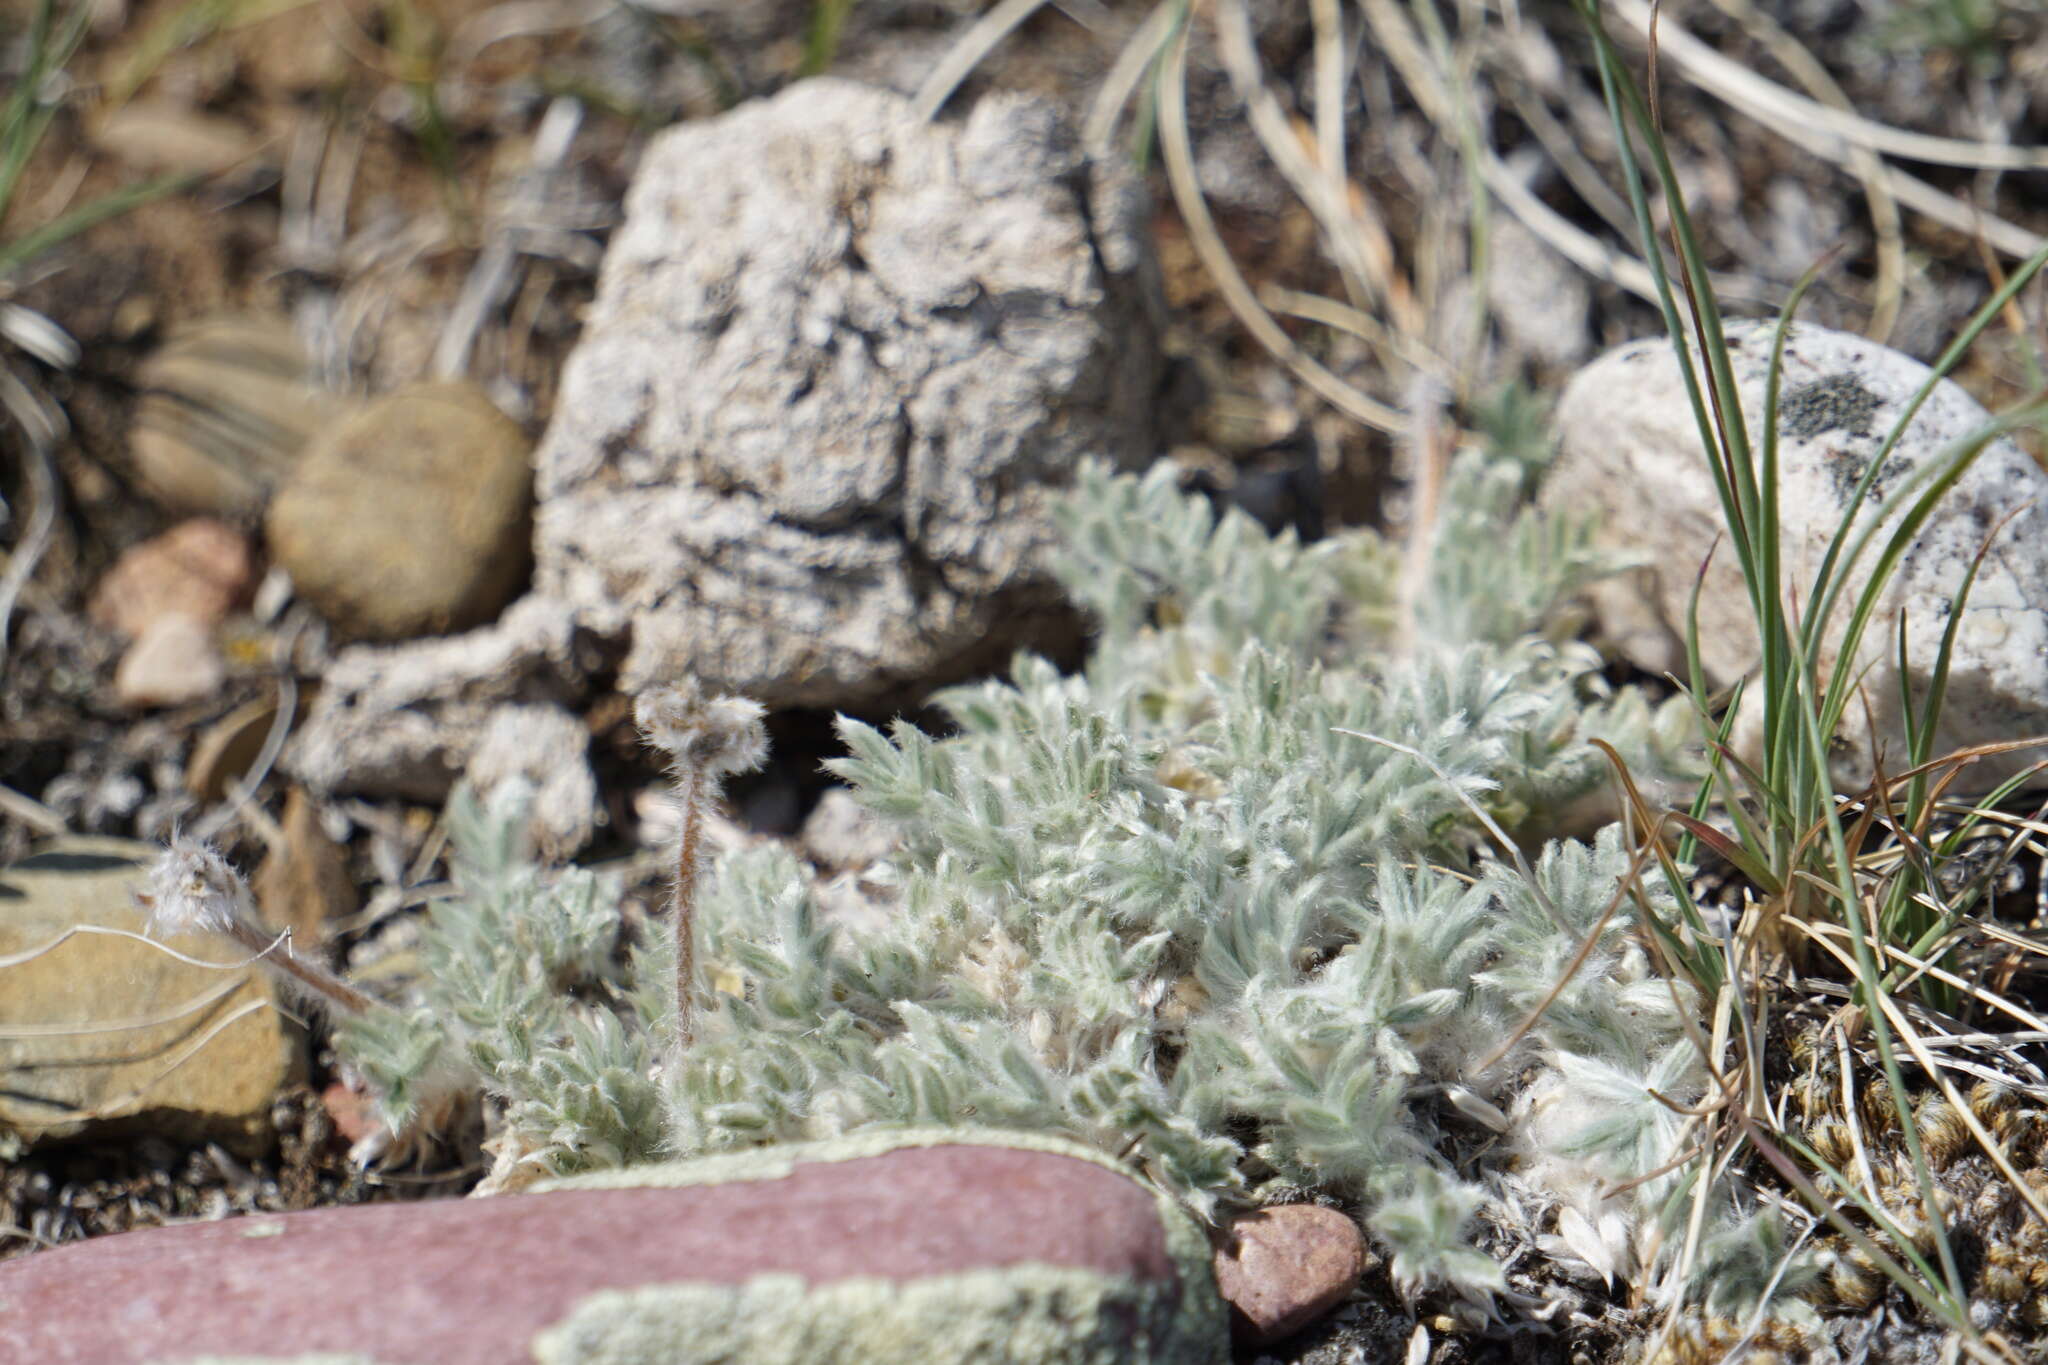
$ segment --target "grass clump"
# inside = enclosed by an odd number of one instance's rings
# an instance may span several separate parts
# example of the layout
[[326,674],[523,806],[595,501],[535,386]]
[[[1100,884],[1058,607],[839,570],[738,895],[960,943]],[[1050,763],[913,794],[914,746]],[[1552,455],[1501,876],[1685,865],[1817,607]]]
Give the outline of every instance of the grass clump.
[[[1814,1225],[1832,1227],[1816,1258],[1739,1233],[1721,1247],[1756,1266],[1775,1259],[1778,1283],[1826,1278],[1840,1307],[1869,1308],[1889,1280],[1975,1359],[2012,1358],[2012,1342],[1988,1326],[2006,1310],[1980,1311],[1987,1281],[1957,1250],[1964,1223],[1945,1173],[1970,1135],[2008,1184],[2005,1196],[2048,1230],[2048,1213],[2012,1161],[2017,1148],[1988,1129],[1925,1046],[1920,1033],[1959,1026],[1980,1009],[2029,1017],[2017,1004],[1929,964],[1962,948],[1981,926],[1968,915],[1983,878],[1960,870],[1960,850],[1985,825],[2003,825],[1998,803],[2035,774],[2026,771],[1974,803],[1941,799],[1975,755],[1932,752],[1958,627],[1975,568],[1957,586],[1924,694],[1910,695],[1907,622],[1876,619],[1885,587],[1946,493],[1995,437],[2048,416],[2039,397],[1926,461],[1871,512],[1865,507],[1878,473],[1928,396],[2048,261],[2048,249],[2023,262],[1960,331],[1901,414],[1851,497],[1812,581],[1788,582],[1779,557],[1779,374],[1790,321],[1814,273],[1793,289],[1780,314],[1761,412],[1744,412],[1702,248],[1659,127],[1654,68],[1647,94],[1633,82],[1603,27],[1597,0],[1574,0],[1594,40],[1640,243],[1682,372],[1756,623],[1762,663],[1721,707],[1707,696],[1696,621],[1689,630],[1690,687],[1714,761],[1689,812],[1656,813],[1637,801],[1635,828],[1677,889],[1678,919],[1649,918],[1669,966],[1716,1003],[1708,1021],[1727,1094],[1702,1143],[1715,1164],[1797,1193]],[[1908,748],[1862,792],[1839,792],[1831,759],[1860,695],[1871,630],[1895,634]],[[1705,931],[1702,912],[1671,872],[1706,845],[1742,874],[1746,910],[1725,942]],[[1817,1032],[1792,1022],[1801,967],[1846,986],[1846,1001]],[[1791,1112],[1770,1083],[1774,1053],[1788,1035],[1804,1058]],[[1668,1353],[1720,1310],[1710,1291],[1694,1295],[1691,1322],[1667,1321],[1660,1339]],[[1748,762],[1725,743],[1743,705],[1760,713],[1761,749]],[[1841,1099],[1818,1091],[1820,1038],[1832,1040]],[[1676,1268],[1693,1278],[1714,1259],[1695,1227]],[[1648,203],[1654,184],[1669,214],[1669,263]],[[2013,1227],[1967,1232],[2007,1251]],[[1866,1071],[1863,1104],[1848,1102],[1857,1069]],[[1733,837],[1705,822],[1716,811]],[[1936,1105],[1954,1121],[1927,1122]]]

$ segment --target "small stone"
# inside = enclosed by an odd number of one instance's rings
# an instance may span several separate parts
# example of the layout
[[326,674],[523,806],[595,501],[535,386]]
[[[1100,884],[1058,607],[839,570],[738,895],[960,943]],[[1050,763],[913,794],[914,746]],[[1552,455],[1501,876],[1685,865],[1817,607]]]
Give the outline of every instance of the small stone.
[[359,639],[394,640],[464,629],[493,619],[520,586],[528,564],[530,477],[527,438],[476,387],[465,383],[418,384],[375,401],[315,440],[271,505],[265,524],[271,552],[299,590],[342,634]]
[[296,785],[289,790],[280,826],[284,844],[267,855],[250,881],[264,918],[273,928],[292,930],[294,952],[319,955],[330,923],[355,912],[360,902],[348,870],[345,850],[324,833],[313,801]]
[[835,787],[826,791],[804,822],[798,837],[803,851],[820,866],[832,870],[860,870],[892,854],[901,844],[901,833],[897,826],[860,803],[847,788]]
[[199,321],[174,333],[136,375],[141,392],[128,446],[141,480],[158,499],[173,507],[243,517],[256,515],[314,433],[331,426],[352,405],[346,397],[321,390],[310,380],[311,365],[286,319],[265,316],[224,315]]
[[384,1127],[377,1116],[374,1098],[365,1089],[342,1080],[335,1080],[320,1094],[321,1103],[338,1135],[352,1146],[378,1133]]
[[529,809],[529,830],[538,853],[548,861],[564,860],[582,849],[594,832],[598,803],[597,782],[588,760],[588,733],[577,716],[557,705],[509,704],[495,708],[487,718],[465,774],[471,789],[485,794],[507,779],[520,778],[532,785],[532,803]]
[[204,700],[216,694],[227,680],[226,664],[207,625],[186,615],[167,615],[152,622],[125,651],[115,671],[114,690],[121,705],[137,709],[176,706]]
[[[113,935],[79,934],[38,955],[0,967],[0,1132],[27,1140],[147,1132],[174,1139],[218,1141],[247,1153],[267,1139],[272,1101],[296,1065],[296,1046],[283,1027],[268,981],[252,970],[222,971],[186,964],[146,944]],[[71,838],[52,844],[0,873],[0,959],[47,945],[78,925],[140,932],[146,916],[134,898],[155,846],[106,839]],[[243,955],[230,945],[202,935],[167,938],[164,945],[205,961],[234,961]]]
[[[117,1235],[0,1264],[11,1349],[25,1359],[120,1361],[199,1357],[302,1358],[325,1352],[370,1359],[596,1365],[657,1360],[680,1365],[739,1360],[755,1365],[984,1360],[1030,1365],[1219,1365],[1229,1359],[1226,1319],[1208,1274],[1206,1240],[1176,1205],[1095,1154],[1058,1140],[951,1130],[911,1130],[610,1172],[492,1198],[367,1205],[192,1224]],[[279,1291],[317,1284],[316,1296]]]
[[[2048,475],[2010,440],[1992,440],[1923,524],[1878,600],[1855,662],[1876,725],[1869,729],[1862,701],[1854,702],[1831,745],[1837,789],[1856,791],[1872,781],[1871,745],[1880,745],[1888,773],[1907,764],[1901,688],[1919,704],[1929,689],[1951,599],[1988,536],[1998,530],[1964,607],[1932,754],[2048,732],[2048,557]],[[1693,583],[1719,540],[1700,590],[1698,616],[1702,661],[1709,684],[1720,688],[1749,675],[1759,662],[1758,633],[1688,399],[1667,339],[1626,344],[1589,364],[1569,383],[1557,411],[1561,451],[1540,492],[1545,505],[1598,513],[1602,542],[1647,566],[1591,593],[1609,643],[1647,672],[1685,672],[1682,642]],[[1855,489],[1928,369],[1911,358],[1851,334],[1797,324],[1785,345],[1779,412],[1782,587],[1805,611],[1814,574]],[[1878,474],[1860,509],[1859,525],[1868,525],[1888,493],[1991,420],[1988,413],[1953,381],[1936,385]],[[1753,443],[1760,429],[1774,325],[1746,322],[1728,328],[1732,367]],[[1964,789],[1979,792],[2033,765],[2042,755],[2033,750],[1982,757],[1963,772]],[[1734,749],[1753,762],[1760,750],[1758,690],[1751,688],[1735,730]],[[1818,657],[1822,682],[1839,670],[1845,606],[1837,610]],[[1854,600],[1895,521],[1878,534],[1845,595]],[[1907,675],[1899,675],[1897,631],[1901,611],[1908,626]]]
[[1365,1241],[1355,1221],[1337,1210],[1309,1204],[1270,1207],[1238,1219],[1230,1226],[1230,1242],[1214,1253],[1214,1273],[1219,1292],[1231,1308],[1233,1336],[1250,1344],[1263,1345],[1283,1340],[1324,1316],[1343,1303],[1369,1266]]
[[99,121],[93,137],[101,148],[122,161],[141,169],[215,176],[252,161],[261,149],[260,139],[233,120],[200,112],[181,102],[166,100],[137,100],[111,110]]
[[125,551],[97,585],[87,610],[92,621],[135,638],[160,617],[179,613],[212,627],[249,599],[256,580],[254,555],[246,538],[223,522],[210,518],[193,518]]

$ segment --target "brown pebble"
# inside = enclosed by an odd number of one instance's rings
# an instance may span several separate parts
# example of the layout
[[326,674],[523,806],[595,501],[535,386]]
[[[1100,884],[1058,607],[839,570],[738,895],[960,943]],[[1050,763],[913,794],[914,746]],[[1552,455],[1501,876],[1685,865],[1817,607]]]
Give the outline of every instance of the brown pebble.
[[354,913],[360,903],[347,867],[346,850],[325,835],[313,803],[301,787],[293,786],[288,793],[280,827],[283,839],[259,865],[251,884],[268,925],[291,929],[294,935],[293,951],[304,954],[320,953],[330,923]]
[[135,374],[140,394],[129,436],[129,457],[144,488],[167,506],[253,519],[313,435],[331,427],[355,405],[343,396],[322,391],[310,381],[310,363],[289,322],[281,317],[225,315],[206,319],[177,331]]
[[493,619],[524,581],[529,553],[531,471],[526,435],[475,386],[464,382],[413,385],[374,401],[316,437],[269,507],[265,529],[273,558],[289,573],[297,590],[341,634],[351,639],[396,640],[466,629]]
[[1367,1267],[1367,1250],[1357,1223],[1337,1210],[1310,1204],[1270,1207],[1246,1216],[1231,1224],[1229,1240],[1214,1255],[1214,1272],[1219,1291],[1230,1306],[1233,1336],[1242,1342],[1261,1346],[1286,1339],[1341,1305]]

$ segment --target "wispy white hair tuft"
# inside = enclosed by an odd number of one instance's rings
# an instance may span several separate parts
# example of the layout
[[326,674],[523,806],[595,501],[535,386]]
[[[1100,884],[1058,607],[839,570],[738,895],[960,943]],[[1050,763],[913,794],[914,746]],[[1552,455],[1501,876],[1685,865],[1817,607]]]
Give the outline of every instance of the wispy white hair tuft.
[[148,932],[157,936],[199,932],[231,935],[242,916],[241,906],[248,893],[240,875],[218,850],[203,842],[175,835],[171,843],[152,864],[145,880],[145,899],[150,909]]

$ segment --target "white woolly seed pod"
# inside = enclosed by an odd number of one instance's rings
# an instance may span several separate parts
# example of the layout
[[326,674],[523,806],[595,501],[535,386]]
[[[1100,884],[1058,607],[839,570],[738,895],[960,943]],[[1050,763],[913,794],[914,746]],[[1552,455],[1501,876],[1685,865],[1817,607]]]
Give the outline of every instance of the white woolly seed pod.
[[306,1003],[358,1015],[376,1004],[373,1000],[326,969],[294,955],[288,941],[272,934],[260,924],[246,882],[219,851],[200,841],[176,836],[150,867],[140,898],[149,910],[148,931],[152,936],[199,932],[222,936],[251,954],[254,961],[273,974],[288,991]]
[[677,770],[686,766],[707,776],[725,776],[755,770],[765,761],[768,750],[763,707],[751,700],[728,696],[707,698],[693,679],[681,684],[651,689],[636,699],[635,719],[647,744],[668,754]]
[[142,898],[149,909],[147,930],[153,937],[200,931],[232,937],[241,915],[238,901],[245,893],[240,877],[216,848],[175,834],[170,844],[149,867]]

